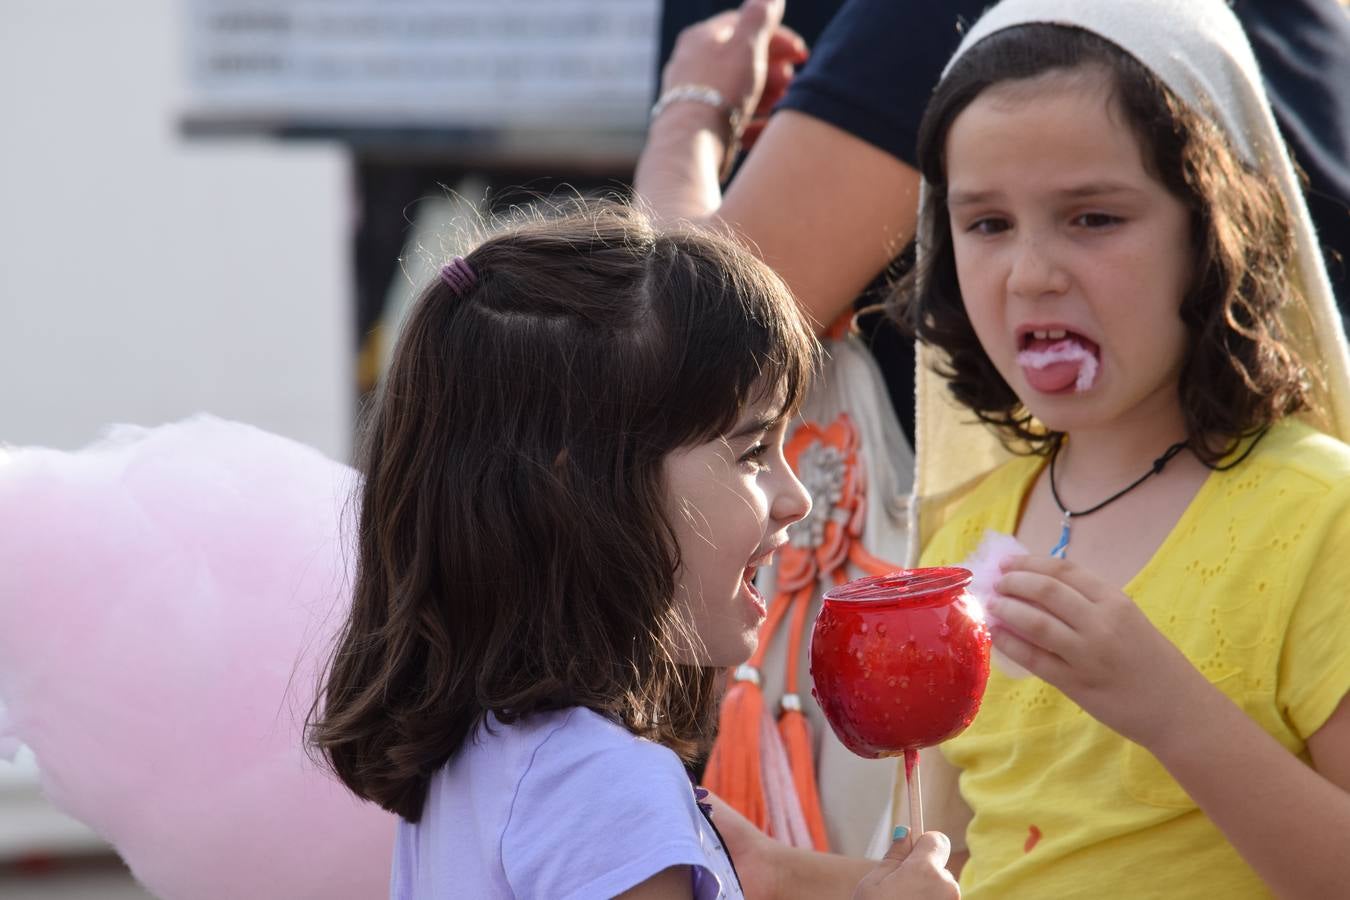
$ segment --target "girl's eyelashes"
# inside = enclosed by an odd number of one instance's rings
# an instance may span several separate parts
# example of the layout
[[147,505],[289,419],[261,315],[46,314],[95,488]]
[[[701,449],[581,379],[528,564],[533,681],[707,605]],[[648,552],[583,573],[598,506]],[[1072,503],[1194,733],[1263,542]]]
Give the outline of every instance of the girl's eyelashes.
[[761,430],[743,435],[741,439],[751,442],[747,448],[736,457],[737,464],[757,473],[762,470],[769,468],[770,458],[782,453],[788,425],[787,417],[779,417]]
[[970,233],[982,235],[994,235],[1007,230],[1010,226],[1005,218],[990,216],[973,220],[966,226],[965,230]]
[[762,467],[764,457],[769,453],[769,445],[761,438],[743,454],[739,458],[738,462],[743,465],[758,467]]
[[1106,213],[1093,212],[1079,214],[1071,222],[1076,226],[1092,229],[1099,229],[1113,226],[1125,221],[1121,217]]
[[[1091,212],[1074,215],[1069,222],[1075,227],[1093,230],[1107,228],[1118,225],[1125,221],[1123,217],[1107,213]],[[992,236],[1009,230],[1012,226],[1008,219],[996,216],[987,216],[972,220],[963,228],[966,232],[979,235]]]

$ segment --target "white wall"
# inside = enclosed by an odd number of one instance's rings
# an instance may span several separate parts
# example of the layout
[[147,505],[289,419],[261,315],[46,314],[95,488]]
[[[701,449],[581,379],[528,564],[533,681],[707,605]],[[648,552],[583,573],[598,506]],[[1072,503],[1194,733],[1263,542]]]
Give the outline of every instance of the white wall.
[[0,4],[0,443],[78,447],[95,437],[103,423],[122,421],[151,425],[205,410],[290,436],[344,459],[350,445],[351,371],[350,205],[347,155],[335,145],[240,141],[187,142],[177,135],[174,116],[181,88],[178,4],[173,0],[3,0]]

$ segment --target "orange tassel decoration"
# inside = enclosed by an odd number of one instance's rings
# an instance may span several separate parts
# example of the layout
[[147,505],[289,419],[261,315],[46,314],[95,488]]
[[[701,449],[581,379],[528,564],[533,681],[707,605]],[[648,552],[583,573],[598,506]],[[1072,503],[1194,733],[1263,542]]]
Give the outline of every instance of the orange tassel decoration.
[[788,667],[786,691],[782,698],[778,727],[788,758],[798,799],[810,834],[812,846],[819,851],[828,853],[829,845],[817,787],[810,725],[803,712],[798,687],[800,656],[796,649],[801,646],[812,593],[809,585],[792,598],[793,614],[790,627]]
[[760,763],[760,730],[765,707],[759,674],[768,645],[765,635],[772,635],[786,614],[786,604],[770,604],[768,616],[761,627],[761,640],[750,660],[732,672],[733,682],[723,699],[719,714],[719,733],[704,772],[702,783],[752,822],[759,830],[768,831],[768,814]]
[[702,784],[718,795],[762,831],[767,831],[768,819],[762,780],[759,770],[760,722],[764,707],[763,693],[757,681],[737,680],[730,688],[723,699],[719,716],[719,733],[703,775]]
[[817,789],[811,740],[810,725],[800,707],[800,698],[795,695],[785,695],[784,700],[796,705],[784,705],[777,726],[790,762],[794,784],[814,849],[823,852],[829,852],[829,844]]

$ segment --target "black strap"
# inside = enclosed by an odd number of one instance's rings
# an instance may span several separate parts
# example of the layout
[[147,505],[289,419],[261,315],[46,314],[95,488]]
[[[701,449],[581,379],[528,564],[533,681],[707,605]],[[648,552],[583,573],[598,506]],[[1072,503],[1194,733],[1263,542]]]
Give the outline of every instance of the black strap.
[[717,837],[722,850],[731,868],[739,889],[744,895],[744,888],[739,876],[733,857],[728,848],[725,840],[713,820],[712,814],[710,810],[706,810],[699,806],[705,818]]

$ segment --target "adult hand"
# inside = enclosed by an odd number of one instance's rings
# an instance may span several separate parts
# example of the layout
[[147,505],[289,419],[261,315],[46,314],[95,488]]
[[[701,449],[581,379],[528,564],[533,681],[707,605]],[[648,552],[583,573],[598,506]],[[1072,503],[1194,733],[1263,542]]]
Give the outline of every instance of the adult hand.
[[716,88],[727,101],[741,109],[747,123],[742,136],[742,146],[749,147],[762,129],[769,111],[782,96],[795,73],[795,67],[806,60],[808,52],[802,37],[781,24],[785,0],[746,0],[739,9],[726,11],[683,29],[663,70],[662,93],[676,85],[699,84]]
[[990,608],[1000,624],[994,628],[994,643],[1006,656],[1057,688],[1095,718],[1127,738],[1148,748],[1174,731],[1199,691],[1215,690],[1173,643],[1161,633],[1127,595],[1068,560],[1022,555],[1005,561]]
[[917,839],[910,851],[908,841],[904,839],[896,840],[881,861],[858,885],[854,893],[854,900],[882,900],[889,897],[898,900],[955,900],[960,897],[959,887],[946,865],[950,852],[950,842],[941,832],[926,832]]

